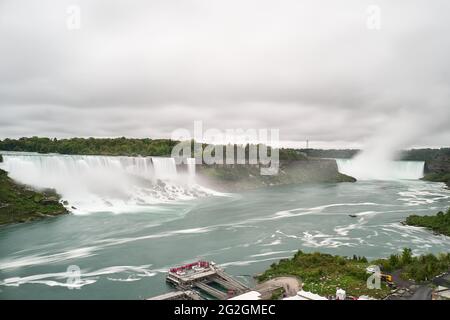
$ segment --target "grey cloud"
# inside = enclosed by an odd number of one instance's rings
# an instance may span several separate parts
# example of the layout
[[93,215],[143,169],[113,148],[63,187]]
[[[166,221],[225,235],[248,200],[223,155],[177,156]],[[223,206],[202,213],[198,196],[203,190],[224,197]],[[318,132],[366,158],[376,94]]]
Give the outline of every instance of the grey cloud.
[[[371,31],[366,28],[366,9],[372,2],[356,0],[341,2],[328,0],[310,1],[237,0],[223,1],[187,0],[117,1],[93,0],[65,1],[47,0],[43,1],[3,0],[0,4],[0,125],[0,138],[34,135],[67,136],[131,136],[170,137],[171,132],[179,127],[192,128],[193,120],[202,120],[207,127],[228,128],[280,128],[281,139],[291,141],[308,139],[329,145],[333,143],[352,146],[364,143],[393,123],[413,131],[407,139],[399,139],[400,146],[425,145],[448,145],[450,134],[444,123],[450,118],[449,104],[450,70],[447,59],[450,54],[450,25],[448,0],[376,1],[382,12],[381,31]],[[77,3],[81,10],[81,29],[73,32],[66,29],[66,7]],[[419,125],[425,130],[414,130]]]

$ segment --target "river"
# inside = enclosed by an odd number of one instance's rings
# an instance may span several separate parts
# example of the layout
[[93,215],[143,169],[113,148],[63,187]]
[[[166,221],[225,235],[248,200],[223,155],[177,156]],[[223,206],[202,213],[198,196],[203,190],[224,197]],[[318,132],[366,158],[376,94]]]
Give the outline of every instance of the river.
[[[433,214],[450,206],[450,192],[442,184],[410,179],[391,180],[363,180],[355,183],[317,184],[273,187],[231,194],[222,194],[204,191],[160,202],[151,201],[128,206],[127,202],[121,202],[121,210],[84,210],[82,205],[88,203],[78,198],[80,207],[71,214],[29,223],[0,227],[0,299],[142,299],[171,290],[164,281],[165,273],[170,267],[201,258],[214,261],[242,281],[252,284],[254,275],[263,271],[276,260],[289,257],[298,249],[309,252],[318,251],[343,255],[363,255],[369,258],[383,257],[408,246],[416,253],[449,251],[450,238],[433,234],[420,228],[403,226],[400,222],[410,214]],[[81,281],[78,289],[71,288],[66,272],[71,265],[81,269]],[[74,190],[85,189],[74,176],[73,186],[67,186],[67,197],[75,199]],[[12,156],[6,156],[3,168],[9,169],[12,176],[23,171],[13,172],[12,159],[29,159]],[[67,180],[63,171],[54,165],[51,169]],[[41,165],[31,169],[28,162],[27,174],[35,174],[32,170],[43,170]],[[48,160],[36,156],[32,161],[42,163]]]

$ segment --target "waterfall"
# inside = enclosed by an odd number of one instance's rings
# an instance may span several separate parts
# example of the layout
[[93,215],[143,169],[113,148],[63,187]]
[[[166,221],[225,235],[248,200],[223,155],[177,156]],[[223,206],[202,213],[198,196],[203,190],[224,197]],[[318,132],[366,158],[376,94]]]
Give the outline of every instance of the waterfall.
[[191,168],[189,176],[178,174],[174,158],[152,157],[124,157],[102,156],[58,155],[22,154],[3,154],[4,163],[0,163],[0,168],[6,171],[11,178],[21,183],[40,189],[53,188],[66,200],[70,203],[70,209],[85,213],[102,211],[119,212],[134,210],[141,210],[146,206],[158,203],[176,200],[186,200],[207,194],[207,190],[192,183]]
[[155,177],[158,179],[173,179],[177,177],[177,172],[175,160],[172,158],[153,157],[151,158],[155,172]]
[[376,162],[368,164],[365,162],[361,162],[354,159],[336,159],[339,171],[340,172],[352,176],[359,180],[398,180],[405,179],[416,180],[422,178],[424,174],[424,167],[425,163],[422,161],[400,161]]
[[196,170],[196,159],[194,158],[188,158],[187,161],[188,173],[191,178],[195,176]]

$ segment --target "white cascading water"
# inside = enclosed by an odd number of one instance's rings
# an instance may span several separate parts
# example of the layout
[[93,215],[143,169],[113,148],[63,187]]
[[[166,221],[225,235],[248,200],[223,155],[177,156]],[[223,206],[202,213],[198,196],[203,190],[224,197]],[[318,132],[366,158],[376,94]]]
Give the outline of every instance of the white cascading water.
[[424,174],[424,167],[425,163],[421,161],[374,161],[373,163],[365,161],[358,161],[358,159],[336,159],[339,172],[353,177],[359,180],[403,180],[401,179],[416,180],[422,178]]
[[211,191],[195,184],[192,174],[192,165],[188,167],[189,174],[178,174],[174,159],[158,157],[119,157],[21,154],[3,154],[4,163],[0,163],[0,168],[8,172],[9,176],[16,181],[39,189],[53,188],[69,203],[68,208],[75,213],[82,214],[94,212],[129,212],[145,210],[150,206],[158,203],[176,200],[186,200],[206,195]]
[[161,180],[167,179],[171,180],[176,178],[177,176],[177,172],[175,160],[173,158],[153,157],[151,158],[155,173],[155,178],[158,179],[163,179]]
[[196,159],[194,158],[188,158],[187,161],[188,173],[190,178],[193,179],[191,178],[195,177],[196,169]]

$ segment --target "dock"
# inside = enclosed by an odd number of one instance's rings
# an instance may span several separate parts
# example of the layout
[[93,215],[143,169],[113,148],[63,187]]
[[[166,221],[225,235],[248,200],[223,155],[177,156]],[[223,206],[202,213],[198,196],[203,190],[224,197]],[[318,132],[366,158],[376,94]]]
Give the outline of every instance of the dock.
[[157,296],[147,299],[148,300],[203,300],[203,298],[194,291],[189,290],[187,291],[179,291],[171,292]]
[[224,272],[222,269],[213,262],[203,261],[198,261],[193,263],[177,267],[171,268],[166,277],[166,281],[175,287],[178,291],[165,294],[149,299],[150,300],[197,300],[212,299],[225,300],[250,291],[248,287]]

